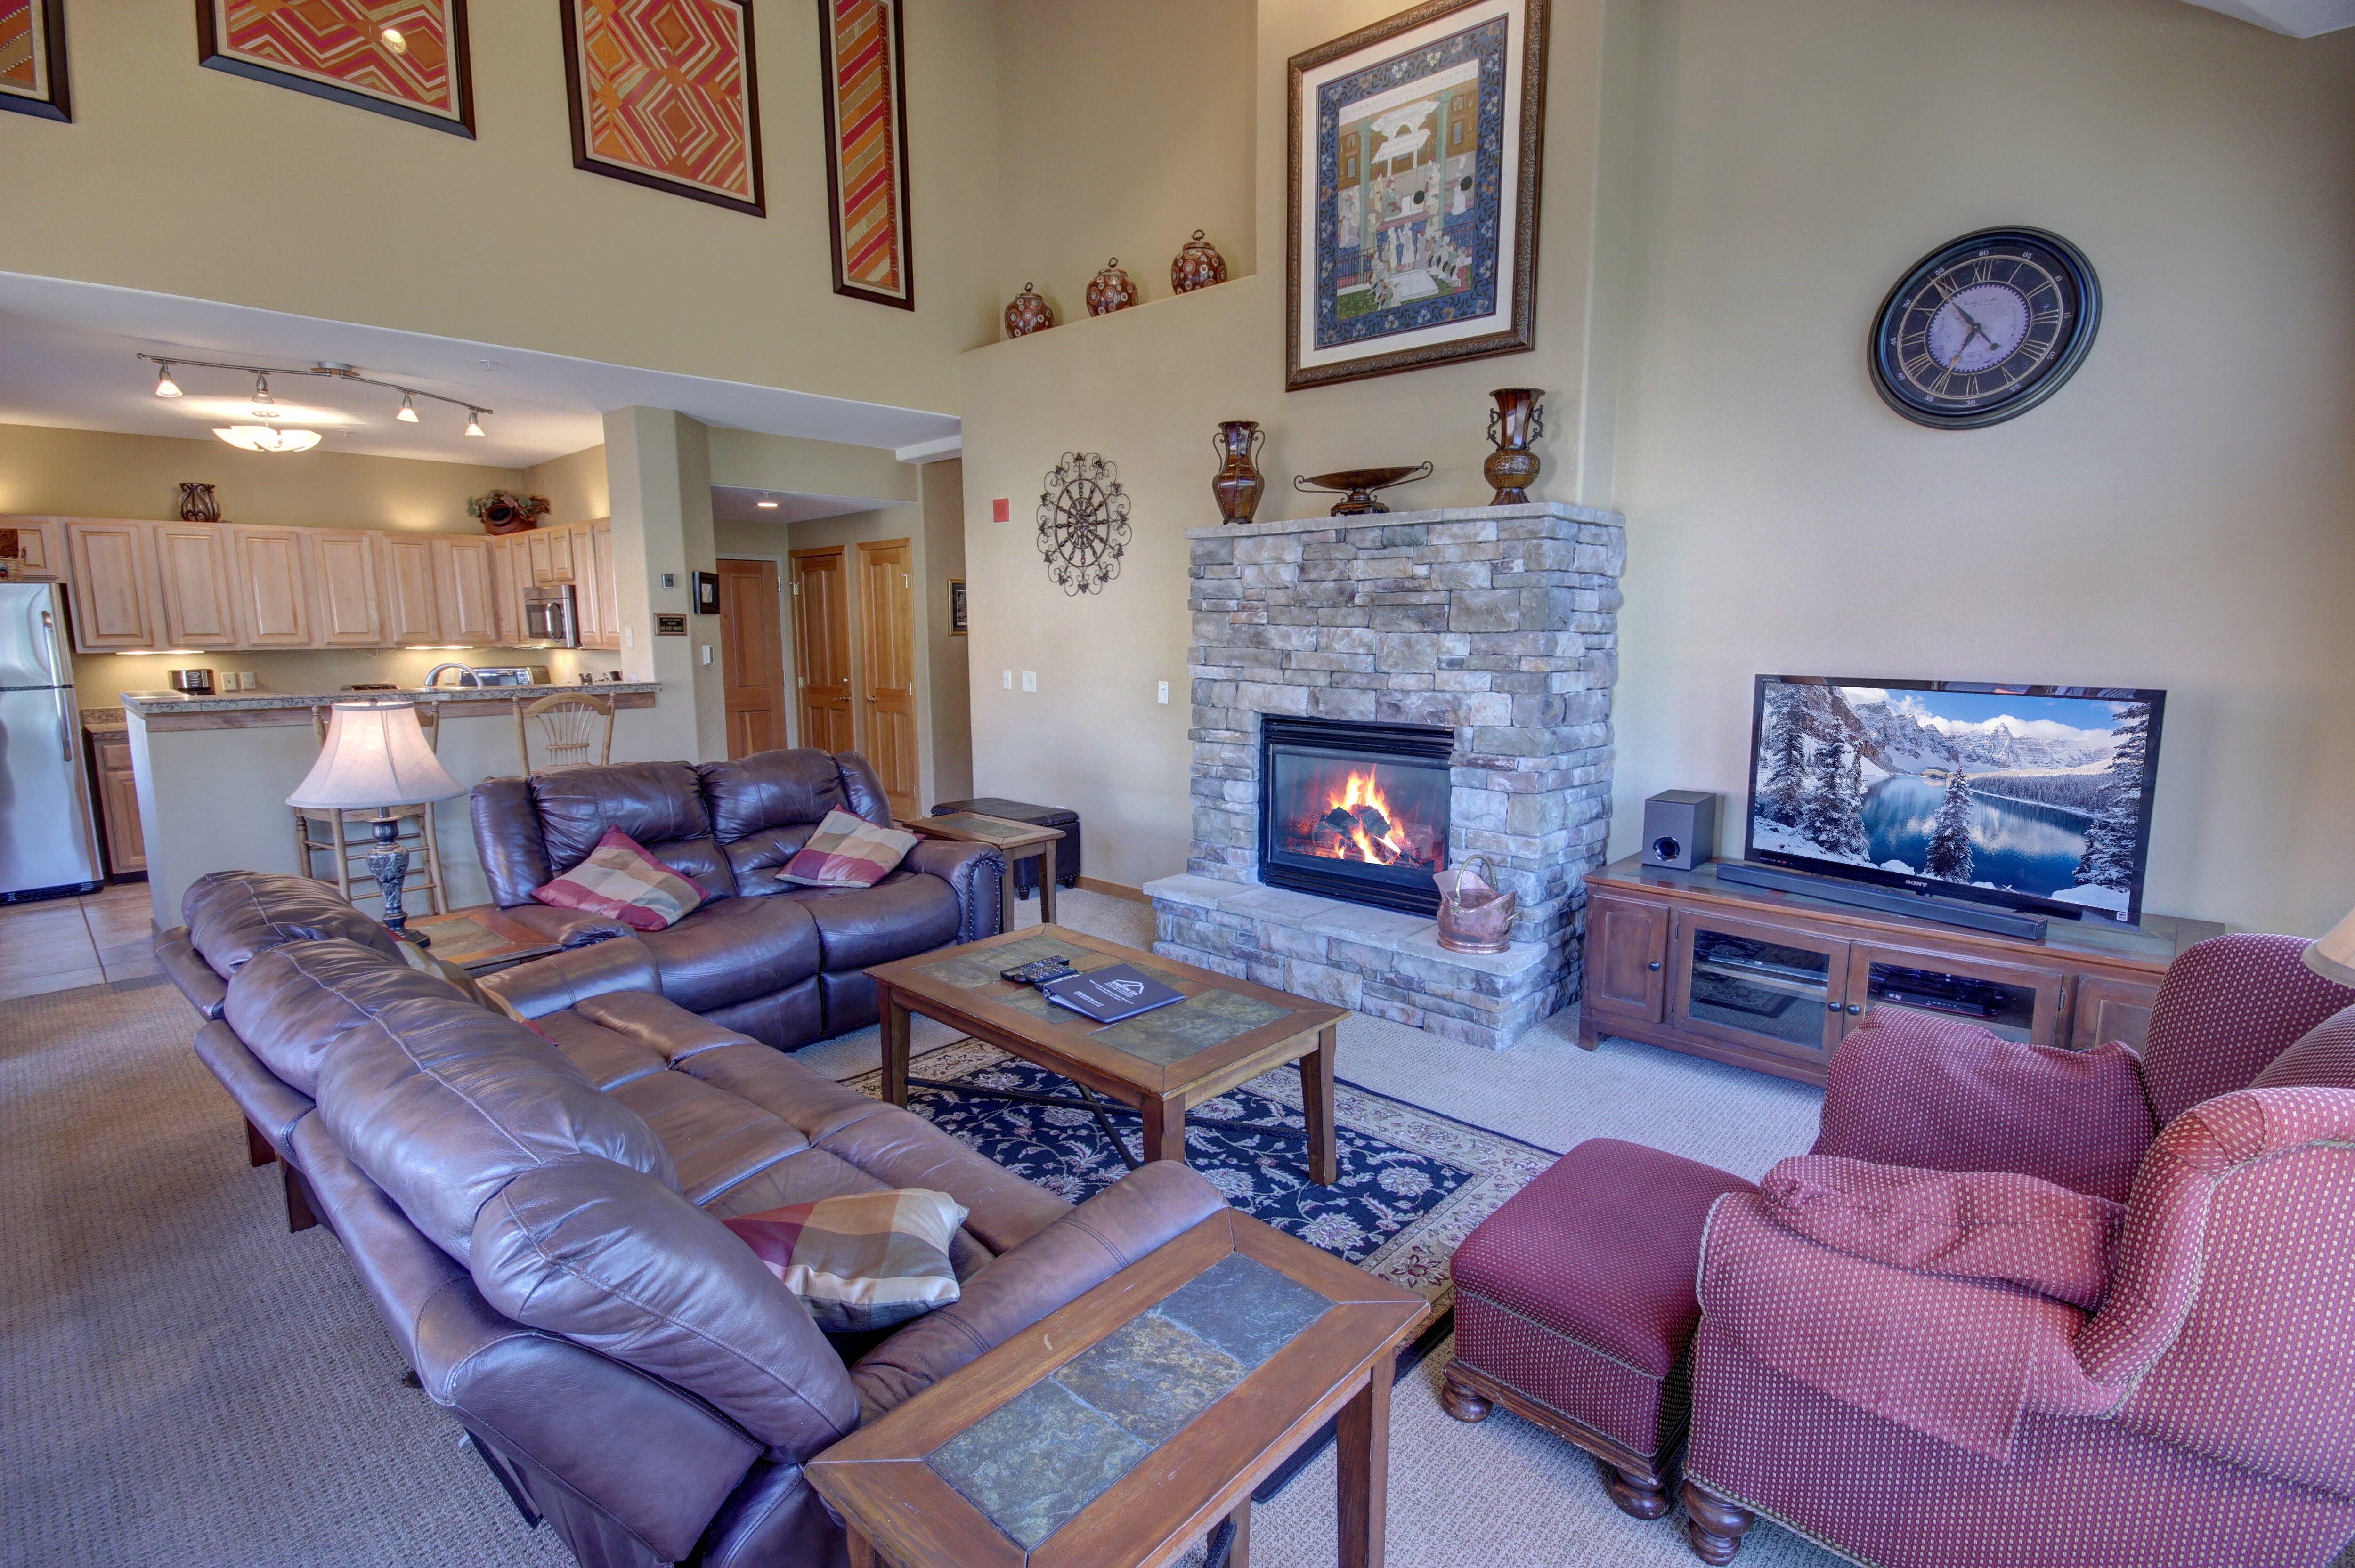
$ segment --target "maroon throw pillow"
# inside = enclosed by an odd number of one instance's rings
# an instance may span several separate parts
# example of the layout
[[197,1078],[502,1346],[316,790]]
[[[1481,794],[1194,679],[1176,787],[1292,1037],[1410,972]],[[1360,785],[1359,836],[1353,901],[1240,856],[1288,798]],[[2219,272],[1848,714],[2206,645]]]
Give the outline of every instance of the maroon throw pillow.
[[2032,1177],[2007,1172],[1960,1172],[1876,1165],[1842,1158],[1809,1155],[1783,1160],[1760,1183],[1768,1215],[1786,1230],[1849,1255],[1916,1272],[2016,1284],[2088,1310],[2097,1309],[2108,1287],[2113,1245],[2126,1212],[2124,1205]]
[[675,872],[620,829],[608,829],[588,858],[532,893],[533,899],[553,906],[570,908],[616,919],[642,931],[662,931],[698,907],[710,896],[699,885]]

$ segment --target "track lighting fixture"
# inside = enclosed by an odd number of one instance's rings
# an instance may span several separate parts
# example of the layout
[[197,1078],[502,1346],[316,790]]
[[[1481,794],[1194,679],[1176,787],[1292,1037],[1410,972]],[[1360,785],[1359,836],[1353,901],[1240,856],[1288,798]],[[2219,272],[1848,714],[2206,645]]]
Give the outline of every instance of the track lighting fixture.
[[273,397],[269,388],[266,374],[256,372],[256,386],[251,400],[257,403],[267,405],[274,401]]
[[181,390],[170,375],[170,361],[160,363],[155,395],[160,397],[176,397],[182,396]]
[[[393,418],[414,425],[421,422],[413,399],[421,397],[466,409],[469,418],[464,434],[476,439],[487,436],[481,421],[496,410],[466,403],[462,399],[361,375],[349,364],[324,360],[308,368],[250,366],[165,357],[141,353],[136,357],[158,365],[155,395],[162,397],[179,397],[183,391],[172,375],[175,366],[237,371],[254,376],[253,415],[262,419],[280,417],[267,379],[272,376],[319,376],[384,387],[401,394],[400,405]],[[304,450],[321,439],[316,431],[272,430],[263,426],[239,426],[215,430],[222,439],[252,450]],[[266,441],[242,433],[250,431],[280,439]]]
[[470,418],[464,433],[468,437],[482,438],[486,435],[480,422],[481,417],[486,410],[470,409]]
[[400,422],[420,423],[410,395],[404,394],[400,408],[394,417]]

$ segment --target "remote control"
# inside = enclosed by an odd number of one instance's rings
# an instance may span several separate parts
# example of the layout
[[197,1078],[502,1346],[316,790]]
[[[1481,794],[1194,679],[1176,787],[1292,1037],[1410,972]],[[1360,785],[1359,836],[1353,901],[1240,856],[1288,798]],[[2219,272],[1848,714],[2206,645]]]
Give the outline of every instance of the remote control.
[[1029,963],[1001,970],[1001,979],[1012,982],[1035,986],[1079,973],[1061,954]]

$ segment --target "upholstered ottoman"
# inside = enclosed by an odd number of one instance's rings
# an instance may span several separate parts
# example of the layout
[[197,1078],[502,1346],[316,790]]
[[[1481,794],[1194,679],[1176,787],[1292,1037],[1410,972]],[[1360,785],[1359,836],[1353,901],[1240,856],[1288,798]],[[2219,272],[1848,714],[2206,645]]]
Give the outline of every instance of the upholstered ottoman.
[[1454,1255],[1455,1342],[1443,1402],[1460,1421],[1481,1421],[1497,1404],[1594,1455],[1604,1487],[1616,1505],[1637,1518],[1656,1519],[1669,1510],[1668,1462],[1683,1433],[1689,1410],[1685,1354],[1700,1317],[1695,1283],[1705,1218],[1720,1194],[1756,1189],[1740,1177],[1671,1154],[1616,1139],[1593,1139],[1574,1148],[1478,1226]]

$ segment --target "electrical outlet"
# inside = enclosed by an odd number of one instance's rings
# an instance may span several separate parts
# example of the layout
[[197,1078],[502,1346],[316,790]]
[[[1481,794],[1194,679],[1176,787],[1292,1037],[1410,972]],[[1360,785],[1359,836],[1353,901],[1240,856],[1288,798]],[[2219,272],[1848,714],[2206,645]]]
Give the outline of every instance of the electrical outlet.
[[1006,669],[1001,672],[1001,683],[1003,689],[1010,690],[1014,689],[1014,672],[1010,669]]
[[1162,681],[1157,683],[1157,699],[1159,704],[1165,705],[1169,703],[1169,682]]
[[1022,690],[1027,693],[1035,693],[1038,689],[1037,676],[1036,672],[1025,670],[1022,673]]

